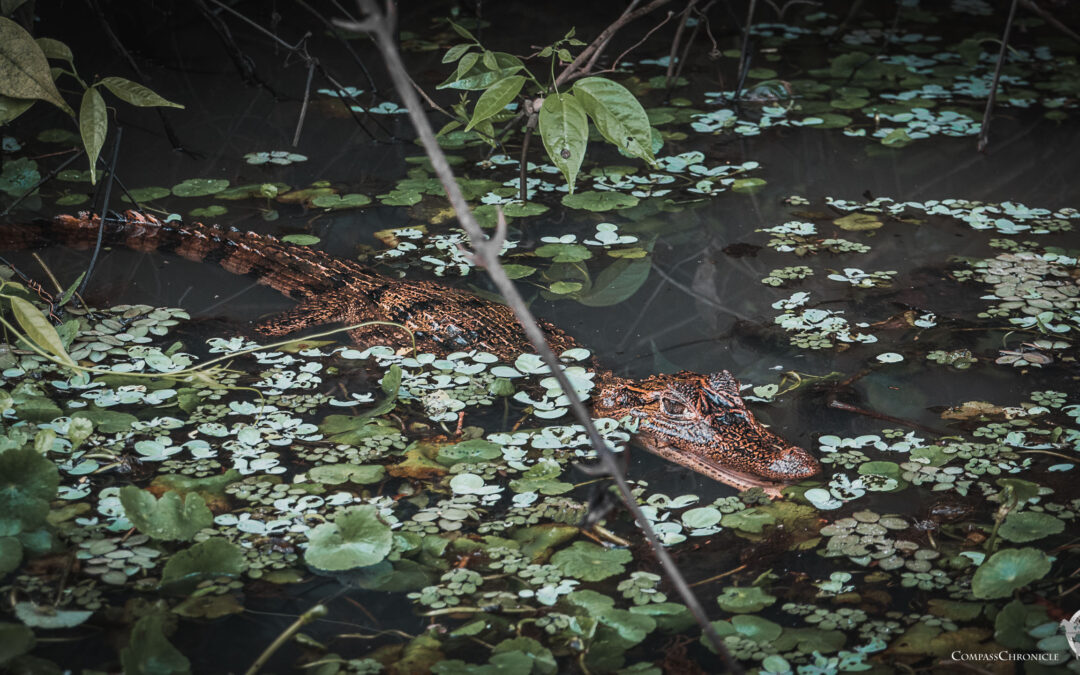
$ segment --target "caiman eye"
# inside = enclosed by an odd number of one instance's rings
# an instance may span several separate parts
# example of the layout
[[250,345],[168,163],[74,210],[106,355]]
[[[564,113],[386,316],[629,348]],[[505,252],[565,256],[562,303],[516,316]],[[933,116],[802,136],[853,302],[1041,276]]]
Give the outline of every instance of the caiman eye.
[[665,414],[672,416],[682,416],[686,410],[686,406],[676,401],[669,399],[661,399],[661,405]]

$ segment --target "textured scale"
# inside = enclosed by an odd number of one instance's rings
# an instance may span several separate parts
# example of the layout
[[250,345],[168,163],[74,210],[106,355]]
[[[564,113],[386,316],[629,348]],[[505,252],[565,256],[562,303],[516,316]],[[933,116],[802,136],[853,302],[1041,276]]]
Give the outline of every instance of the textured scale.
[[[359,263],[281,241],[271,236],[199,224],[164,223],[150,215],[128,210],[121,218],[106,218],[103,230],[99,218],[86,212],[20,226],[0,226],[0,246],[6,249],[41,248],[55,243],[75,248],[93,248],[101,231],[103,245],[122,246],[138,251],[168,251],[190,260],[217,264],[230,272],[248,276],[300,302],[293,309],[258,324],[256,330],[268,336],[281,336],[318,325],[387,321],[402,324],[413,332],[419,349],[439,353],[474,349],[487,351],[510,363],[521,353],[534,351],[509,307],[433,282],[390,279]],[[741,400],[738,383],[730,373],[659,375],[636,381],[616,377],[609,371],[599,371],[593,411],[598,415],[637,420],[639,435],[648,449],[679,464],[737,487],[764,486],[776,495],[780,484],[813,476],[821,469],[816,459],[805,450],[784,441],[759,423]],[[408,335],[394,326],[374,325],[350,330],[350,338],[359,345],[408,342]],[[539,323],[555,353],[578,346],[570,336],[546,322]]]

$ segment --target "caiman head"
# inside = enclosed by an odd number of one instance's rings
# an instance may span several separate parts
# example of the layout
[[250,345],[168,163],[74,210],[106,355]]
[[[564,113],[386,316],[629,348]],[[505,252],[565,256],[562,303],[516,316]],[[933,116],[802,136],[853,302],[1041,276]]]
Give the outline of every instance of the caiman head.
[[650,451],[720,481],[740,488],[761,487],[776,495],[783,485],[811,477],[820,471],[820,464],[809,452],[785,441],[764,427],[747,408],[739,393],[739,383],[727,370],[708,375],[683,372],[673,375],[656,375],[637,381],[614,378],[601,383],[594,399],[594,414],[619,419],[628,416],[638,421],[638,433]]

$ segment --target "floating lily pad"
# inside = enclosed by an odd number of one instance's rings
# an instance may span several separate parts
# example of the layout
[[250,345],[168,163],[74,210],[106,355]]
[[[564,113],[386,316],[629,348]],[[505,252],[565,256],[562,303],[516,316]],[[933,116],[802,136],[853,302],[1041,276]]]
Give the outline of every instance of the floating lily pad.
[[1036,540],[1051,535],[1063,532],[1066,524],[1060,519],[1045,513],[1029,511],[1012,511],[1006,518],[997,532],[1002,538],[1015,543],[1024,543]]
[[184,592],[184,587],[193,587],[202,580],[220,577],[237,577],[246,569],[247,565],[243,552],[239,547],[220,537],[213,537],[174,554],[166,563],[162,572],[162,584],[180,592]]
[[568,194],[562,198],[562,204],[570,208],[599,212],[628,208],[637,205],[639,201],[637,197],[613,191],[599,191],[585,190],[572,195]]
[[338,571],[373,565],[383,560],[390,551],[393,537],[389,526],[379,519],[377,507],[368,505],[350,507],[338,515],[332,522],[320,525],[309,531],[309,545],[305,555],[305,561],[314,567],[330,571]]
[[198,531],[212,524],[213,515],[207,507],[204,498],[196,493],[188,493],[183,499],[176,492],[167,492],[157,500],[151,493],[134,486],[126,486],[120,490],[120,499],[128,519],[143,533],[160,540],[191,540]]
[[777,598],[767,593],[757,586],[741,587],[726,587],[717,600],[719,606],[725,611],[735,613],[744,613],[757,612],[775,603]]
[[312,206],[334,210],[361,207],[370,204],[372,200],[369,196],[355,193],[350,193],[344,195],[332,194],[320,195],[311,200]]
[[172,187],[172,193],[179,197],[195,197],[212,195],[224,191],[229,185],[229,181],[224,179],[191,178],[184,181]]
[[55,496],[59,482],[59,475],[55,465],[31,447],[20,449],[10,449],[0,453],[0,537],[14,536],[37,529],[44,523],[49,509],[49,501]]
[[305,234],[292,234],[281,237],[281,241],[301,246],[311,246],[319,243],[322,240],[317,236]]
[[1049,558],[1043,552],[1033,548],[1008,549],[997,552],[979,566],[972,581],[972,592],[976,598],[985,599],[1001,598],[1011,595],[1015,590],[1043,577],[1049,572],[1051,565]]
[[605,548],[588,542],[576,541],[568,548],[557,552],[552,558],[552,563],[558,567],[568,576],[585,581],[599,581],[623,572],[625,568],[624,565],[632,560],[632,553],[625,549]]
[[307,474],[311,480],[330,485],[337,485],[345,483],[362,484],[371,484],[381,482],[385,475],[385,467],[380,465],[330,464],[312,468]]

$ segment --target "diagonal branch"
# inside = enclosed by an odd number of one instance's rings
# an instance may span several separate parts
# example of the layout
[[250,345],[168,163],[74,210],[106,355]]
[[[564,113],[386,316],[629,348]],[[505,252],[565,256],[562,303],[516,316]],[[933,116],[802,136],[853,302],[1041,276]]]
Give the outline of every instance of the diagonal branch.
[[[445,156],[438,145],[429,121],[422,111],[420,99],[413,90],[394,40],[395,11],[393,2],[389,2],[386,15],[375,0],[358,0],[360,8],[367,18],[361,22],[337,21],[341,28],[371,33],[382,55],[393,82],[406,107],[435,172],[443,186],[462,226],[469,235],[477,263],[485,268],[497,288],[517,316],[530,342],[556,379],[568,399],[574,415],[585,429],[602,465],[615,483],[622,499],[637,522],[671,582],[702,629],[707,640],[721,658],[728,671],[741,673],[739,666],[735,663],[669,554],[661,543],[638,505],[620,468],[616,457],[594,426],[590,415],[566,377],[558,360],[547,343],[544,334],[523,299],[499,262],[501,250],[500,233],[506,226],[500,227],[492,239],[485,236],[469,207],[455,179]],[[650,11],[668,0],[655,0],[638,12]],[[570,72],[573,64],[563,74]]]

